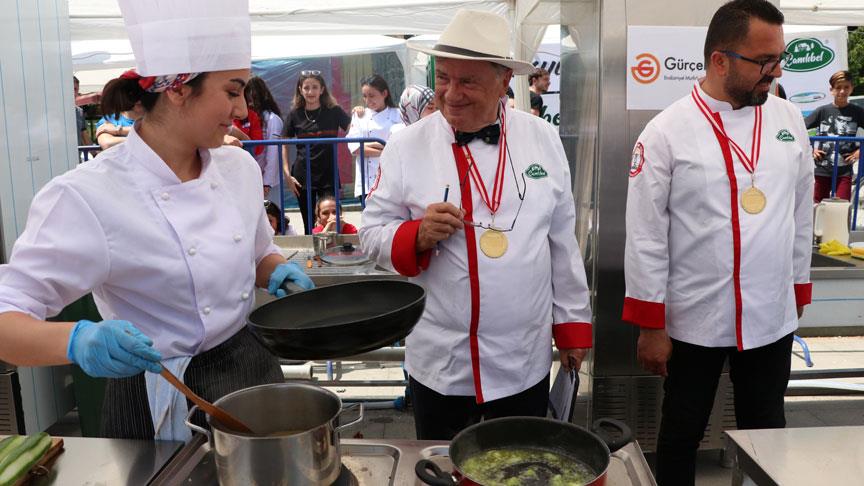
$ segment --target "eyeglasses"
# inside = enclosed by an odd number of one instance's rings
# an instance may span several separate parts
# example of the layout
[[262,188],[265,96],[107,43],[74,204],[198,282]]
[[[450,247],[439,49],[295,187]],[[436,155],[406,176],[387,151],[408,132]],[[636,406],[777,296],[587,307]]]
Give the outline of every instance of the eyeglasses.
[[[464,218],[463,223],[472,226],[502,232],[509,232],[513,230],[521,210],[527,190],[527,185],[524,172],[521,174],[522,184],[521,189],[519,183],[510,153],[505,140],[505,150],[507,154],[517,191],[518,197],[520,202],[513,220],[508,228],[502,228],[494,225],[494,214],[493,217],[493,223],[488,223],[477,222]],[[471,171],[471,165],[469,165],[460,183],[460,194],[464,192],[464,188]],[[460,201],[459,209],[462,210],[461,201],[461,196]],[[470,164],[475,163],[472,156]]]
[[317,70],[302,70],[300,74],[302,75],[300,76],[317,76],[321,75],[321,71]]
[[792,59],[793,55],[788,52],[784,52],[780,57],[761,61],[755,60],[741,55],[733,51],[725,50],[718,51],[728,56],[743,60],[760,66],[760,73],[763,75],[767,75],[775,70],[779,64],[781,69]]

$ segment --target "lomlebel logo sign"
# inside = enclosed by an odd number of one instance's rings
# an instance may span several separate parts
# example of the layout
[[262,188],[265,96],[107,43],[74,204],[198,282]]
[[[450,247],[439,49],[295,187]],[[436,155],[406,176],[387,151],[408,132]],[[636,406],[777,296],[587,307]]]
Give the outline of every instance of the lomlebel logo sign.
[[783,69],[790,72],[808,72],[817,70],[828,65],[834,60],[835,54],[831,48],[823,44],[820,40],[813,38],[793,39],[786,47],[786,51],[792,54],[791,60],[787,62]]

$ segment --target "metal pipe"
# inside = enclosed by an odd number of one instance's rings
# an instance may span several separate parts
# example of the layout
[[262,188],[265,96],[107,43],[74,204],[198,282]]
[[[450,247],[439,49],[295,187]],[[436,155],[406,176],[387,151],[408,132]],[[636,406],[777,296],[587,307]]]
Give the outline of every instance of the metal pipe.
[[364,403],[364,410],[382,410],[391,409],[395,408],[395,400],[385,400],[371,399],[367,400],[361,399],[343,399],[343,403]]
[[305,159],[306,171],[305,169],[306,178],[305,182],[306,188],[306,198],[307,204],[306,209],[306,217],[305,234],[310,235],[312,234],[314,208],[312,208],[312,188],[311,165],[311,144],[307,142],[305,145],[306,152]]
[[286,380],[312,380],[313,376],[311,363],[308,362],[300,365],[281,365],[283,376]]
[[360,167],[361,187],[361,191],[360,198],[361,208],[365,209],[365,196],[366,192],[365,181],[366,180],[365,173],[366,166],[365,165],[365,149],[364,142],[361,141],[359,149],[360,161]]
[[820,370],[793,370],[790,374],[790,380],[814,380],[836,378],[859,378],[864,377],[864,368],[848,368],[844,369]]
[[838,174],[839,148],[839,143],[834,146],[833,157],[834,155],[831,183],[831,188],[830,195],[833,199],[836,195],[836,190]]
[[[400,362],[405,360],[405,346],[401,347],[388,347],[344,358],[338,361],[361,361],[384,362]],[[553,348],[553,362],[559,359],[559,352],[557,348]]]
[[857,230],[857,217],[859,201],[859,194],[861,182],[862,172],[862,161],[859,151],[858,168],[855,184],[855,190],[853,198],[853,206],[852,227],[852,231]]
[[338,163],[338,150],[336,144],[332,144],[334,180],[334,193],[336,217],[336,233],[338,234],[342,233],[341,222],[341,187]]
[[[318,386],[341,387],[349,386],[366,387],[399,387],[403,388],[408,385],[406,380],[311,380],[310,383]],[[304,380],[298,381],[303,383]]]
[[[285,177],[284,179],[285,160],[283,159],[281,146],[277,146],[277,156],[279,163],[278,175],[279,177],[279,202],[278,206],[280,213],[280,221],[281,235],[285,235],[287,229],[287,225],[285,219],[285,211],[283,207],[284,203]],[[288,169],[290,175],[290,166]]]

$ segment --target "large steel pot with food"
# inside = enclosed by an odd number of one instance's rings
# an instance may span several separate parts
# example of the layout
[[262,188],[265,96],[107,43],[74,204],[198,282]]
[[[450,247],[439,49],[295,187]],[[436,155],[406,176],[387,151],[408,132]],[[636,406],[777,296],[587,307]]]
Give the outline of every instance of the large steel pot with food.
[[415,467],[416,474],[426,484],[437,486],[469,485],[474,486],[507,485],[531,486],[579,485],[604,486],[610,459],[610,454],[632,440],[632,433],[624,423],[613,419],[599,419],[590,431],[570,423],[538,417],[508,417],[485,421],[467,428],[455,436],[449,447],[449,456],[456,469],[451,473],[444,472],[431,460],[420,460]]
[[333,392],[313,385],[286,383],[277,383],[246,388],[224,396],[214,403],[247,425],[254,431],[254,435],[240,433],[230,430],[211,417],[206,418],[212,430],[208,431],[191,423],[190,419],[196,407],[191,409],[185,423],[192,429],[208,436],[214,453],[219,483],[224,486],[260,484],[273,485],[332,485],[339,475],[341,468],[341,456],[338,432],[360,422],[363,417],[363,407],[359,405],[359,418],[341,426],[337,423],[344,410],[341,399]]

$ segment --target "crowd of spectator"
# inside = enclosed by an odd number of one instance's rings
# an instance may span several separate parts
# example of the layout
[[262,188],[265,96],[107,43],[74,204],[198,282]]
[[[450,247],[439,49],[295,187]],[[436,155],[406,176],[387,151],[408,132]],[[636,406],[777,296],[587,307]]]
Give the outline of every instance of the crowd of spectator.
[[[327,81],[319,70],[302,70],[297,80],[290,109],[284,114],[263,78],[254,75],[246,84],[244,93],[248,109],[247,118],[235,121],[225,138],[224,143],[242,146],[244,141],[295,139],[301,140],[327,138],[374,138],[386,142],[392,134],[436,111],[434,90],[424,85],[410,85],[400,94],[392,93],[386,78],[376,73],[363,78],[357,87],[364,105],[354,107],[349,115],[338,103],[327,87]],[[296,198],[302,219],[301,234],[334,226],[321,221],[321,208],[337,204],[338,187],[334,187],[337,147],[330,143],[299,143],[293,147],[286,144],[262,145],[247,148],[259,164],[263,183],[262,196],[272,204],[266,208],[270,214],[287,202],[280,199],[283,193]],[[362,200],[374,186],[383,145],[379,142],[366,142],[362,144],[354,142],[346,144],[355,161],[354,174],[354,196]],[[123,142],[137,119],[144,114],[139,102],[119,113],[104,113],[95,126],[94,141],[104,150]],[[529,78],[532,112],[540,115],[541,95],[549,86],[549,72],[539,67]],[[82,109],[76,108],[80,145],[91,144]],[[284,218],[278,218],[273,230],[284,234],[290,228],[282,226]],[[284,188],[280,188],[280,150],[281,154]],[[514,106],[510,89],[510,107]],[[78,82],[76,77],[75,84],[77,98]],[[351,225],[342,225],[342,232]]]

